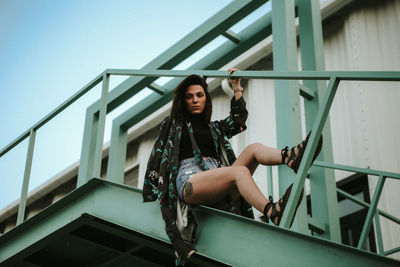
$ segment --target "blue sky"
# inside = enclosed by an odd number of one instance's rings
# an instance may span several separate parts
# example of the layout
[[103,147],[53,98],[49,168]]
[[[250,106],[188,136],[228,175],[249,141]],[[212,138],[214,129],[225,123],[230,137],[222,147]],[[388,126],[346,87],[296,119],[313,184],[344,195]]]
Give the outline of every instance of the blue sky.
[[[176,42],[230,2],[229,0],[177,0],[171,1],[153,0],[149,1],[127,0],[110,1],[100,0],[59,0],[1,0],[0,5],[0,105],[2,109],[0,120],[2,127],[0,134],[0,149],[4,147],[63,102],[106,68],[140,68]],[[97,87],[95,92],[91,93],[62,113],[37,132],[30,187],[31,190],[76,160],[80,153],[84,113],[86,106],[99,96]],[[0,158],[0,177],[2,184],[0,188],[0,209],[19,197],[27,146],[26,140],[14,149]]]
[[[0,108],[0,122],[2,126],[0,133],[0,149],[3,148],[75,93],[106,68],[124,68],[139,69],[232,1],[228,0],[175,0],[171,1],[159,0],[140,1],[136,0],[118,0],[114,1],[98,0],[1,0],[0,5]],[[99,97],[100,87],[98,87],[60,114],[37,132],[29,191],[33,189],[77,160],[80,154],[85,108]],[[27,139],[0,159],[0,209],[19,197],[28,142]],[[105,138],[109,137],[110,124],[113,117],[122,112],[123,107],[108,116]],[[266,13],[264,8],[255,12],[247,21],[253,20]],[[209,47],[216,46],[227,39],[219,36]],[[247,23],[246,20],[231,29],[238,31]],[[111,88],[124,78],[112,78]],[[188,61],[177,67],[183,69],[193,63]],[[137,102],[137,98],[125,103],[125,108]],[[207,53],[205,49],[197,54],[197,58]]]

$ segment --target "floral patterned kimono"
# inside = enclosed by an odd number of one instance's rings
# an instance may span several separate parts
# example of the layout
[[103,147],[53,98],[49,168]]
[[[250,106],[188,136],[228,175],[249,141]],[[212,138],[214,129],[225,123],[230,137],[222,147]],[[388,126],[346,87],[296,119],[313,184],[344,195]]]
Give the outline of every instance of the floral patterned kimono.
[[[184,265],[187,260],[187,256],[190,251],[194,249],[194,244],[197,226],[195,219],[188,205],[182,202],[179,198],[176,187],[176,178],[178,173],[180,144],[181,134],[183,128],[183,124],[166,117],[161,124],[160,132],[150,155],[144,180],[143,193],[144,202],[159,200],[162,216],[165,223],[165,229],[168,236],[176,251],[176,265]],[[228,140],[233,136],[247,129],[245,124],[248,114],[243,96],[239,100],[232,98],[230,116],[223,120],[210,122],[209,127],[212,135],[220,166],[230,166],[236,159],[234,152]],[[253,213],[250,205],[242,198],[238,201],[232,202],[229,196],[218,204],[218,208],[227,211],[253,218]],[[193,137],[193,128],[189,125],[189,135],[192,142],[193,153],[196,161],[202,170],[207,170],[207,166],[205,165],[199,149]]]

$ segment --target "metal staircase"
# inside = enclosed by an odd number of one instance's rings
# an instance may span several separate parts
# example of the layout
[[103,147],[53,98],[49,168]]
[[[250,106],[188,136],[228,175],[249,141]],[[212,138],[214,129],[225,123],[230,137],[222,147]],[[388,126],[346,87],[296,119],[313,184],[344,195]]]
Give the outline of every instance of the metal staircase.
[[[93,178],[87,183],[37,215],[10,231],[0,239],[0,259],[3,259],[1,266],[170,266],[174,264],[173,251],[164,230],[157,203],[143,204],[140,190],[101,179]],[[196,247],[198,251],[191,259],[188,266],[320,266],[398,266],[398,261],[379,255],[285,229],[205,207],[198,207],[193,210],[199,223],[199,239]]]
[[[372,81],[400,81],[400,72],[328,72],[323,70],[321,19],[319,13],[319,0],[284,1],[272,0],[273,10],[236,35],[228,29],[267,1],[255,0],[234,1],[140,70],[106,70],[55,110],[33,126],[9,145],[0,151],[0,157],[24,140],[29,137],[29,147],[16,227],[0,237],[0,266],[160,266],[173,265],[174,260],[172,248],[165,233],[157,203],[143,204],[140,190],[123,185],[127,138],[127,130],[170,101],[173,89],[179,82],[181,78],[193,73],[209,77],[226,78],[226,72],[214,70],[223,66],[274,32],[274,71],[236,71],[232,76],[255,79],[275,79],[276,100],[287,105],[280,106],[277,121],[291,121],[290,127],[277,125],[278,146],[282,143],[295,143],[301,133],[299,110],[291,113],[290,109],[301,95],[310,102],[306,104],[307,129],[313,131],[297,176],[293,178],[295,183],[288,206],[281,223],[283,227],[277,227],[205,207],[196,207],[194,211],[200,227],[196,254],[190,259],[189,266],[219,266],[223,265],[246,266],[399,266],[399,261],[379,255],[362,250],[364,240],[357,249],[341,244],[337,209],[336,190],[333,174],[329,169],[347,167],[321,162],[314,164],[324,168],[313,168],[309,175],[311,187],[319,195],[311,195],[312,201],[318,202],[311,218],[305,216],[304,208],[296,220],[296,231],[287,229],[306,177],[317,142],[317,137],[321,134],[339,83],[343,80]],[[36,131],[59,113],[101,82],[103,86],[101,99],[87,108],[77,185],[77,189],[30,219],[24,221],[27,192],[34,148]],[[115,119],[113,123],[106,180],[99,179],[102,157],[105,116],[125,101],[147,86],[155,91]],[[170,70],[219,35],[227,36],[228,41],[184,71]],[[376,207],[385,178],[400,179],[400,174],[361,169],[357,169],[380,177],[380,182],[369,211],[364,232],[368,232],[373,217],[380,212]],[[295,10],[303,26],[300,31],[301,51],[309,60],[303,60],[303,71],[297,72],[297,60],[295,28]],[[126,75],[131,77],[109,92],[109,80],[111,75]],[[321,160],[329,162],[333,157],[330,146],[325,146]],[[159,77],[176,77],[162,87],[153,83]],[[329,126],[324,128],[324,140],[330,140]],[[307,228],[313,229],[314,236],[306,235]],[[283,167],[278,175],[289,176]],[[323,180],[314,183],[316,177]],[[280,187],[287,188],[283,182]]]

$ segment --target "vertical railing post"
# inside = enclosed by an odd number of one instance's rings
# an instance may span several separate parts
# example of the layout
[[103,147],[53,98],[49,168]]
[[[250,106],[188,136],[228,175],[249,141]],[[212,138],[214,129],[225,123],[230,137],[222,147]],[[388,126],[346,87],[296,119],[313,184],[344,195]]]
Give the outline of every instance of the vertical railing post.
[[104,135],[106,118],[107,110],[108,94],[110,75],[104,72],[102,86],[101,102],[101,106],[99,111],[99,115],[98,128],[96,142],[96,148],[94,161],[93,172],[92,173],[93,177],[100,177],[101,173],[101,167],[103,148]]
[[[298,65],[295,16],[295,4],[294,0],[272,0],[272,20],[273,42],[273,65],[274,71],[298,71]],[[277,146],[282,148],[288,145],[295,145],[301,141],[301,131],[300,99],[298,87],[298,81],[290,80],[276,80],[275,83],[276,130],[277,136]],[[294,172],[285,166],[278,166],[279,188],[280,196],[292,182],[294,178]],[[307,233],[307,221],[305,201],[303,202],[299,209],[295,224],[296,230],[303,233]]]
[[94,153],[96,146],[96,141],[98,126],[98,113],[93,113],[89,107],[86,111],[85,121],[84,128],[82,144],[79,168],[77,182],[77,187],[84,185],[88,180],[92,178],[92,173],[94,162]]
[[31,128],[29,137],[29,141],[26,160],[22,187],[19,206],[17,220],[16,225],[20,224],[24,221],[26,205],[30,178],[32,164],[34,147],[35,143],[36,134],[36,130],[33,128]]
[[122,184],[124,183],[124,170],[126,159],[127,134],[127,130],[122,128],[118,120],[114,118],[112,125],[110,147],[107,171],[107,180],[108,180]]
[[100,110],[95,112],[89,108],[86,111],[85,125],[84,130],[82,144],[81,155],[80,160],[81,160],[78,174],[77,187],[78,187],[84,184],[90,179],[94,177],[100,177],[103,145],[105,124],[105,119],[107,112],[108,92],[110,75],[104,72],[103,77],[102,91],[100,100],[101,102]]
[[270,166],[265,167],[267,168],[267,181],[268,191],[268,195],[273,196],[273,182],[272,171],[272,167]]
[[373,198],[369,208],[367,216],[364,225],[359,242],[357,248],[361,250],[364,246],[368,236],[370,230],[372,225],[372,220],[375,215],[377,206],[380,198],[386,177],[385,177],[381,175],[380,174],[378,182],[376,186]]
[[[341,239],[340,226],[336,190],[336,183],[333,170],[322,168],[311,168],[309,175],[311,199],[312,216],[326,225],[326,231],[319,233],[315,232],[314,235],[322,237],[340,243]],[[301,59],[303,71],[325,71],[325,66],[321,14],[319,0],[303,0],[298,2],[299,32]],[[315,97],[310,100],[304,99],[305,119],[307,133],[312,129],[314,122],[320,108],[320,105],[326,92],[326,82],[322,80],[304,80],[303,84],[314,92]],[[323,139],[324,143],[323,148],[319,157],[320,161],[333,162],[333,154],[332,150],[330,122],[328,118],[325,124],[323,131]]]
[[287,206],[281,220],[281,225],[286,228],[289,228],[291,221],[293,217],[297,202],[299,198],[306,179],[307,171],[311,164],[312,156],[316,150],[321,133],[325,123],[334,98],[337,88],[339,84],[339,80],[335,77],[332,77],[328,85],[328,89],[323,102],[320,110],[316,118],[309,141],[304,153],[303,159],[300,164],[290,196],[288,201]]
[[379,212],[377,210],[376,213],[374,217],[375,222],[376,234],[377,238],[378,252],[379,254],[384,256],[385,254],[382,237],[381,228],[380,220],[379,216]]

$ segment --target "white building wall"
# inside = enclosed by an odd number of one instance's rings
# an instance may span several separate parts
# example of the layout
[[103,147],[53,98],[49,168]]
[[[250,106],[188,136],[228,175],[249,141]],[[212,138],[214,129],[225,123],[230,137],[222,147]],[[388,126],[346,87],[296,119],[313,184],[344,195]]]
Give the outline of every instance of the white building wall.
[[[248,129],[245,133],[247,142],[249,144],[259,142],[270,147],[276,148],[276,131],[275,108],[274,85],[274,80],[254,80],[249,81],[248,85],[247,104],[249,111],[249,117],[247,123]],[[263,193],[267,196],[268,191],[267,178],[267,170],[265,166],[259,166],[253,176],[255,181]],[[273,193],[274,191],[273,199],[279,199],[278,194],[279,190],[278,175],[277,168],[273,166]],[[261,213],[253,209],[256,215],[261,216]]]
[[[400,173],[400,104],[400,83],[388,82],[341,82],[330,113],[334,159],[335,163]],[[400,36],[399,32],[400,24],[400,1],[378,1],[381,3],[373,5],[367,4],[363,7],[352,8],[339,19],[332,20],[324,30],[325,57],[327,70],[347,70],[400,71]],[[389,212],[396,217],[400,217],[399,195],[400,189],[400,181],[388,179],[385,184],[379,204],[379,208]],[[382,229],[385,250],[400,246],[400,226],[381,217]],[[374,176],[369,176],[371,199],[373,195],[378,177]],[[349,173],[337,171],[337,180],[349,176]],[[398,254],[395,258],[400,259]]]

